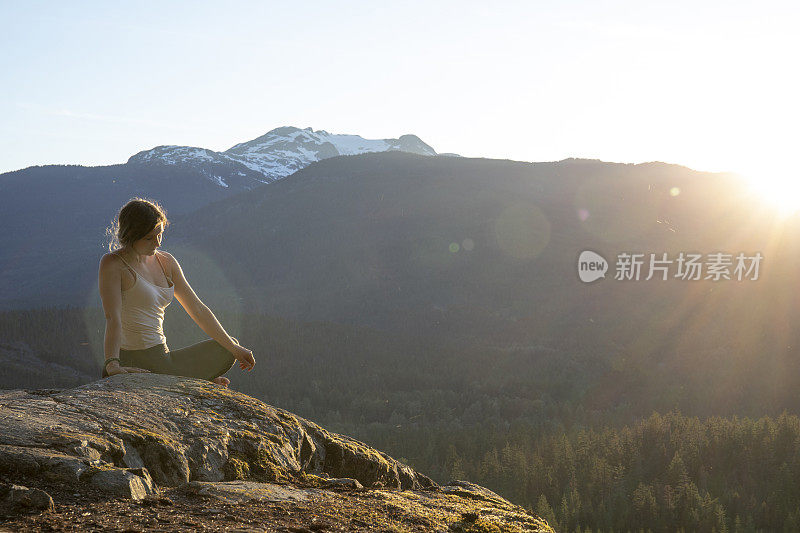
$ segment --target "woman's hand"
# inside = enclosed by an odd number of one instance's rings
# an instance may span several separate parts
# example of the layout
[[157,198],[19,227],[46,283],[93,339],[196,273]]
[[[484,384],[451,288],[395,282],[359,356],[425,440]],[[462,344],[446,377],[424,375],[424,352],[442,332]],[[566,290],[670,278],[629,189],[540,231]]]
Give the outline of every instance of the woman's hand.
[[255,364],[255,360],[252,351],[239,345],[238,342],[234,345],[234,350],[231,352],[234,358],[239,361],[239,365],[242,370],[252,370]]
[[114,361],[108,365],[107,364],[106,371],[107,375],[110,376],[123,373],[146,373],[150,372],[149,370],[135,367],[128,367],[120,366],[117,361]]

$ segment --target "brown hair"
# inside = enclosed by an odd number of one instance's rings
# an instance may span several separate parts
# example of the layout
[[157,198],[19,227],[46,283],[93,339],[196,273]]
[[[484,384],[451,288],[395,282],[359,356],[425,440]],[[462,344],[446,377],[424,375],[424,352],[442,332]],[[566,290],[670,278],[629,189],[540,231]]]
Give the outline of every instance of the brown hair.
[[165,211],[156,201],[138,197],[134,197],[123,206],[110,226],[106,230],[106,234],[109,238],[108,250],[112,252],[129,245],[150,233],[159,223],[163,223],[165,230],[170,224]]

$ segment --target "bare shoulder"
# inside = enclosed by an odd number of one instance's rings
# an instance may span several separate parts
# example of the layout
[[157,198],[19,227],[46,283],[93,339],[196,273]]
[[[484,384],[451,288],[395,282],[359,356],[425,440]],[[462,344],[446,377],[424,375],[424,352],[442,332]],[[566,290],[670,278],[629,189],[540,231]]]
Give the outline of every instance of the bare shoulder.
[[112,252],[107,252],[109,253],[104,254],[100,260],[100,264],[99,266],[101,270],[112,268],[118,268],[124,265],[120,257],[116,254]]
[[178,261],[170,253],[163,250],[157,250],[156,252],[161,259],[164,263],[165,269],[170,273],[170,277],[174,277],[174,273],[178,267]]
[[177,260],[170,253],[163,250],[157,250],[157,252],[156,252],[165,262],[171,266],[176,265],[177,265]]

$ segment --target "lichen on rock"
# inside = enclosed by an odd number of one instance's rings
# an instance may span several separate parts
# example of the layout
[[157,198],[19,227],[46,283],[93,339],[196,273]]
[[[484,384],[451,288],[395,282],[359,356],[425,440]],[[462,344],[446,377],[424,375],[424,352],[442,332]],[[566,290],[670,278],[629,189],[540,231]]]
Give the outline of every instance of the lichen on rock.
[[420,505],[417,512],[423,512],[425,504],[448,508],[450,514],[468,510],[477,505],[491,505],[502,514],[526,512],[485,488],[462,481],[441,487],[425,475],[358,440],[325,430],[316,424],[247,395],[203,380],[151,373],[119,374],[72,389],[22,390],[0,390],[0,475],[7,480],[17,477],[36,478],[104,490],[111,496],[140,500],[157,493],[161,487],[193,487],[209,495],[246,490],[235,498],[275,493],[277,485],[288,494],[302,485],[323,494],[351,491],[373,491],[383,499],[400,498],[397,506]]

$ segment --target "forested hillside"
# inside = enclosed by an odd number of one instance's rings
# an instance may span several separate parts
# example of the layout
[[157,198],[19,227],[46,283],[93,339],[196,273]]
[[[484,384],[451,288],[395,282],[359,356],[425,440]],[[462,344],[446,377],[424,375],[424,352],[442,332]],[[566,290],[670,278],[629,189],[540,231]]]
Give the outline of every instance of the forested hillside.
[[[697,368],[673,366],[638,374],[645,367],[622,367],[569,340],[550,346],[494,346],[402,337],[375,330],[330,323],[300,323],[268,316],[218,313],[221,323],[255,353],[258,365],[250,374],[231,370],[232,387],[380,448],[443,483],[457,477],[479,483],[561,525],[557,531],[638,529],[647,525],[654,530],[688,529],[746,531],[792,528],[799,516],[796,478],[800,473],[800,422],[781,411],[797,412],[798,373],[784,376],[784,387],[776,390],[765,380],[751,378],[765,359],[755,357],[730,370],[710,358],[698,362]],[[100,308],[52,309],[0,313],[0,342],[24,343],[38,357],[99,377],[103,323]],[[177,304],[169,308],[165,324],[169,346],[177,348],[205,338]],[[40,376],[38,387],[77,386],[75,375],[50,375]],[[18,376],[2,373],[0,388],[21,388]],[[751,381],[746,393],[729,393],[734,384]]]

